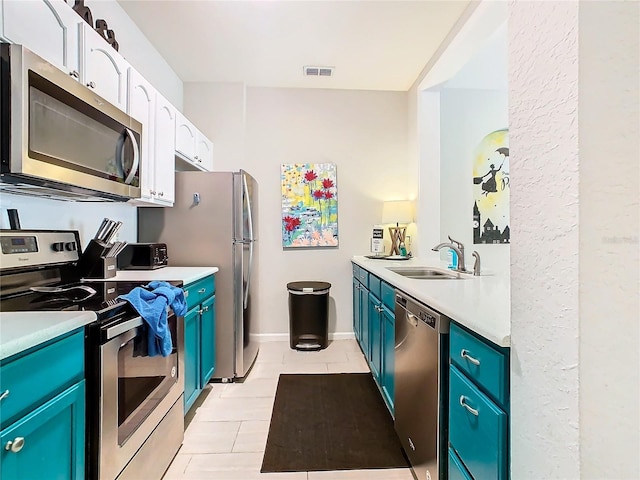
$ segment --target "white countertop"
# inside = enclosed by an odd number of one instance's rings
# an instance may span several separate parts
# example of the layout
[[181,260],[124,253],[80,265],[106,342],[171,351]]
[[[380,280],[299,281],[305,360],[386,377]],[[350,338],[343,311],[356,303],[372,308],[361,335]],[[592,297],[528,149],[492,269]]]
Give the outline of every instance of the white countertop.
[[0,313],[0,360],[11,356],[84,326],[92,322],[96,319],[95,313],[82,311],[72,312],[55,312],[10,312]]
[[369,259],[363,256],[354,256],[352,261],[402,291],[498,345],[504,347],[510,346],[510,283],[508,275],[493,274],[489,272],[478,277],[467,275],[461,280],[412,279],[402,276],[387,269],[387,267],[409,267],[426,266],[442,268],[443,264],[421,260],[417,258],[398,261]]
[[106,280],[111,281],[139,281],[143,282],[156,280],[161,281],[182,281],[185,286],[207,276],[214,274],[219,271],[219,267],[180,267],[168,266],[162,268],[151,270],[119,270],[115,276]]

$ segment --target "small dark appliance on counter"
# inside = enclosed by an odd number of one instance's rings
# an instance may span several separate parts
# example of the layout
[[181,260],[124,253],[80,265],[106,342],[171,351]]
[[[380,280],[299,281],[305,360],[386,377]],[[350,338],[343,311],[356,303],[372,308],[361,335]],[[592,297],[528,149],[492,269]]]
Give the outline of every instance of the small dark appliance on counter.
[[119,270],[147,270],[156,269],[164,267],[168,264],[168,260],[167,247],[166,243],[132,243],[127,245],[117,257]]

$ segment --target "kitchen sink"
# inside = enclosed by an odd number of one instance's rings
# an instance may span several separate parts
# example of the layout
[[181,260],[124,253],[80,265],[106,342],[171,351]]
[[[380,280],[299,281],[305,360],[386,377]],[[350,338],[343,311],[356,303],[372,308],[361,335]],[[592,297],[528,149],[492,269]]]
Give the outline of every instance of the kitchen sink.
[[388,270],[405,277],[415,279],[440,279],[444,280],[455,279],[465,279],[464,275],[457,272],[427,267],[387,267]]

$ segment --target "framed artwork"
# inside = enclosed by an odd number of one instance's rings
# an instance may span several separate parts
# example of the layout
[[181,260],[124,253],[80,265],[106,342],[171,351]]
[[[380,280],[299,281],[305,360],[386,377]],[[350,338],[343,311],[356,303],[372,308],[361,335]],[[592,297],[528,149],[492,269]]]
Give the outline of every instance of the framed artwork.
[[294,163],[296,164],[281,164],[282,216],[281,214],[283,248],[338,247],[337,181],[336,166],[332,163]]
[[510,230],[509,226],[510,206],[509,148],[508,135],[508,129],[493,132],[485,136],[475,150],[473,162],[474,206],[473,211],[473,232],[474,244],[502,244],[510,242]]

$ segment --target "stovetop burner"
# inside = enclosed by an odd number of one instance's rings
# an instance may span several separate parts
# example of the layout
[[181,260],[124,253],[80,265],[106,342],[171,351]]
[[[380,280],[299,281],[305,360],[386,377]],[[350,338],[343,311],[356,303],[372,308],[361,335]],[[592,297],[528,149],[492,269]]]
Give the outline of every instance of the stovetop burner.
[[[53,286],[60,287],[62,291],[43,292],[30,290],[0,299],[0,310],[6,312],[37,311],[92,311],[96,313],[98,320],[105,318],[110,318],[124,309],[131,308],[127,302],[116,297],[128,293],[136,287],[141,286],[141,283],[123,282],[78,282],[70,284]],[[79,285],[87,286],[94,290],[95,295],[84,289],[72,288]]]

